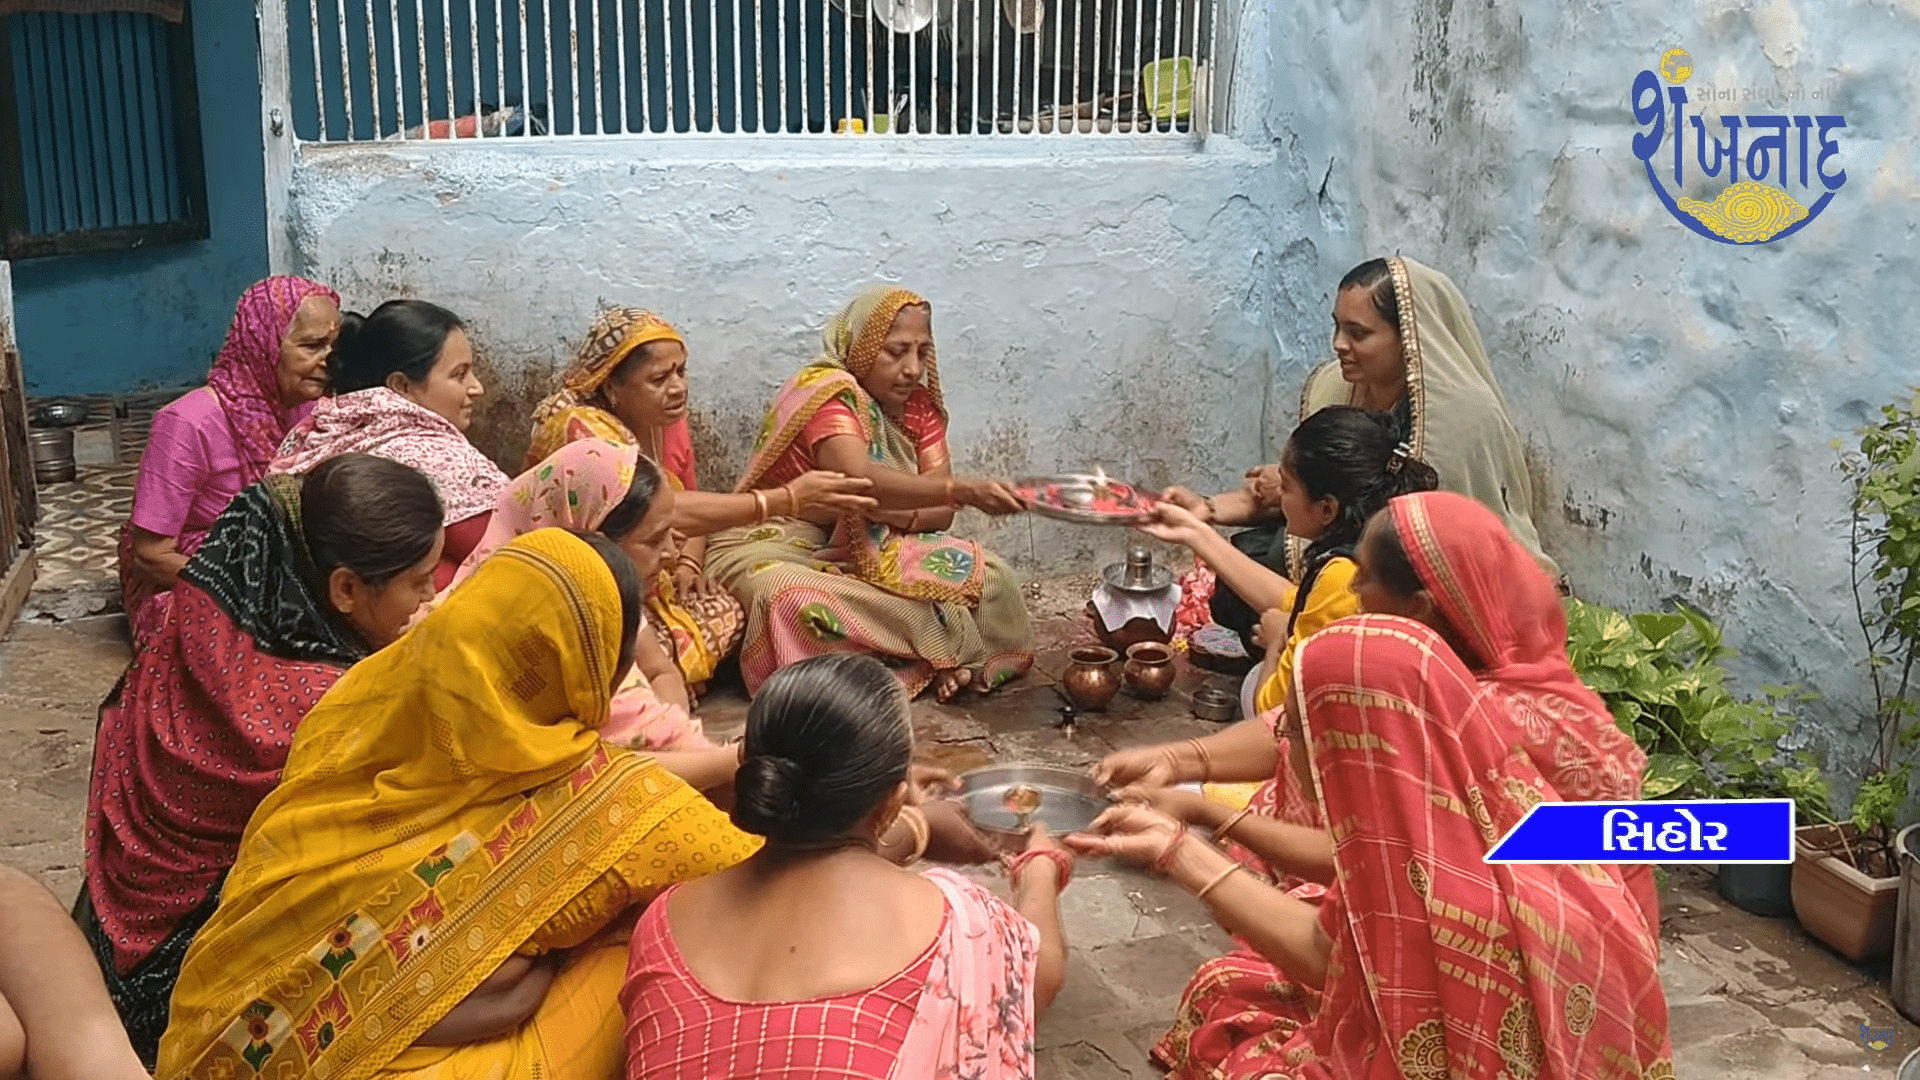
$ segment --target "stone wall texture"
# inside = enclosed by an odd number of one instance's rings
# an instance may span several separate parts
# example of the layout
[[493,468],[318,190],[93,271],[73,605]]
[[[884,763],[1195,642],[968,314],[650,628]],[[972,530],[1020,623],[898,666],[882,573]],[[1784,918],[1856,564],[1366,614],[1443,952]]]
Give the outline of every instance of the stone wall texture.
[[[1862,653],[1847,586],[1846,503],[1832,446],[1914,380],[1910,349],[1920,317],[1901,297],[1916,268],[1915,77],[1920,8],[1913,0],[1824,6],[1785,0],[1594,4],[1337,1],[1327,5],[1248,5],[1237,25],[1231,124],[1201,145],[1086,139],[900,141],[866,138],[583,140],[544,146],[307,148],[297,165],[292,202],[301,263],[362,307],[394,295],[429,297],[468,317],[494,386],[477,437],[511,466],[525,445],[524,418],[602,304],[656,308],[689,334],[703,481],[730,484],[773,387],[814,353],[821,321],[867,282],[895,280],[932,298],[959,470],[1006,474],[1100,465],[1143,483],[1228,484],[1274,449],[1295,421],[1300,377],[1326,354],[1332,284],[1361,259],[1399,252],[1449,272],[1469,299],[1536,467],[1537,523],[1584,597],[1638,609],[1684,600],[1724,623],[1742,683],[1804,682],[1821,693],[1806,733],[1847,774],[1865,745]],[[1778,243],[1735,248],[1688,232],[1658,203],[1633,152],[1632,79],[1674,46],[1691,50],[1695,87],[1758,88],[1755,97],[1707,112],[1842,114],[1845,186],[1818,222]],[[962,520],[1028,571],[1059,571],[1118,554],[1120,535],[1026,520],[994,524]]]

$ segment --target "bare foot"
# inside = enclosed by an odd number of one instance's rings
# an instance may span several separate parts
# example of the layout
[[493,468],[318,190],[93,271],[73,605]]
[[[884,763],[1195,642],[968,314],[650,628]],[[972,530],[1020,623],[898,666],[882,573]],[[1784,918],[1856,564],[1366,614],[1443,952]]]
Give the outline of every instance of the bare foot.
[[962,689],[972,682],[972,673],[964,668],[941,670],[935,674],[933,684],[937,700],[943,703],[948,702]]

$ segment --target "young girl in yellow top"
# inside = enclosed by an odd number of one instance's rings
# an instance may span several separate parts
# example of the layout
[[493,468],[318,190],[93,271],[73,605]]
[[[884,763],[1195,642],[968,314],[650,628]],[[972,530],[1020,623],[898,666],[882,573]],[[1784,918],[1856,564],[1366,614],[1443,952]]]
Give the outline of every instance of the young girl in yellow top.
[[1350,587],[1356,569],[1352,555],[1368,519],[1396,496],[1438,488],[1438,474],[1393,438],[1390,415],[1350,406],[1328,406],[1311,415],[1294,430],[1282,455],[1277,493],[1267,499],[1283,511],[1288,536],[1305,542],[1305,550],[1292,563],[1299,581],[1282,576],[1242,552],[1203,520],[1210,502],[1182,489],[1172,489],[1157,507],[1157,520],[1140,528],[1158,539],[1187,546],[1256,611],[1263,611],[1259,639],[1267,650],[1265,660],[1250,676],[1242,696],[1247,718],[1214,736],[1117,752],[1095,767],[1095,778],[1113,787],[1136,783],[1154,787],[1196,780],[1246,784],[1273,778],[1279,763],[1272,715],[1284,704],[1291,685],[1293,652],[1299,643],[1334,621],[1359,612],[1358,599]]

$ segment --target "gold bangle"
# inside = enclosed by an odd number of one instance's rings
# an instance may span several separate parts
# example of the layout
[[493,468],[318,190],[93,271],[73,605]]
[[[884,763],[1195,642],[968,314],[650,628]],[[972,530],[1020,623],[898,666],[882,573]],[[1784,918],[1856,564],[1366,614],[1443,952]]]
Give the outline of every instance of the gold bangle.
[[1211,781],[1211,763],[1210,754],[1199,738],[1188,738],[1187,743],[1192,746],[1200,763],[1202,772],[1201,781]]
[[1236,862],[1231,864],[1199,889],[1195,894],[1195,899],[1204,900],[1211,891],[1233,873],[1242,869],[1242,865]]
[[924,854],[930,839],[930,826],[924,814],[919,808],[911,806],[903,806],[896,819],[907,826],[914,839],[914,848],[903,864],[910,864],[920,859]]
[[797,495],[790,485],[783,485],[781,490],[786,494],[790,505],[790,510],[789,517],[799,518],[799,505]]
[[756,489],[751,492],[755,500],[758,514],[756,524],[764,524],[768,516],[768,507],[766,498],[760,490]]
[[1253,812],[1253,807],[1250,805],[1241,809],[1232,815],[1213,831],[1216,839],[1227,839],[1227,833],[1246,817]]

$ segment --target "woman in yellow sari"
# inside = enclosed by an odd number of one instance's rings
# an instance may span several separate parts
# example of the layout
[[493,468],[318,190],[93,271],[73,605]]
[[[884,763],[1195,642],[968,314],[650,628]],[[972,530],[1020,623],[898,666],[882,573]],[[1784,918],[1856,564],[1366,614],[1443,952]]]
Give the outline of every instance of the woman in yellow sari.
[[931,684],[943,702],[968,685],[984,693],[1025,672],[1033,663],[1033,631],[1016,579],[1003,562],[975,542],[949,536],[956,506],[968,505],[994,514],[1020,511],[1025,506],[1005,482],[954,478],[928,302],[910,291],[879,285],[854,299],[823,329],[823,354],[787,381],[775,397],[737,491],[757,491],[820,467],[871,480],[879,510],[835,516],[776,504],[781,520],[714,537],[709,562],[712,574],[746,604],[748,621],[740,668],[750,694],[781,666],[829,652],[866,652],[890,661],[911,695]]
[[871,501],[860,496],[869,484],[834,473],[814,472],[793,478],[784,489],[759,496],[698,494],[695,460],[688,422],[687,346],[679,331],[653,313],[630,307],[609,309],[596,320],[572,365],[562,375],[560,389],[540,403],[534,414],[532,440],[522,471],[529,471],[569,443],[591,439],[633,446],[660,465],[678,493],[696,492],[695,498],[679,500],[674,526],[677,544],[649,589],[650,626],[679,666],[690,690],[696,692],[739,641],[744,618],[739,601],[709,579],[705,569],[707,535],[727,527],[765,522],[769,506],[841,512],[871,508]]
[[560,1076],[607,1080],[619,1076],[624,1050],[619,1006],[629,913],[668,886],[737,864],[757,847],[695,791],[644,756],[607,745],[596,734],[633,651],[641,612],[639,577],[630,559],[609,541],[542,529],[502,549],[441,607],[397,643],[350,670],[308,716],[295,737],[281,784],[254,813],[217,911],[186,956],[160,1054],[157,1077],[441,1078]]

